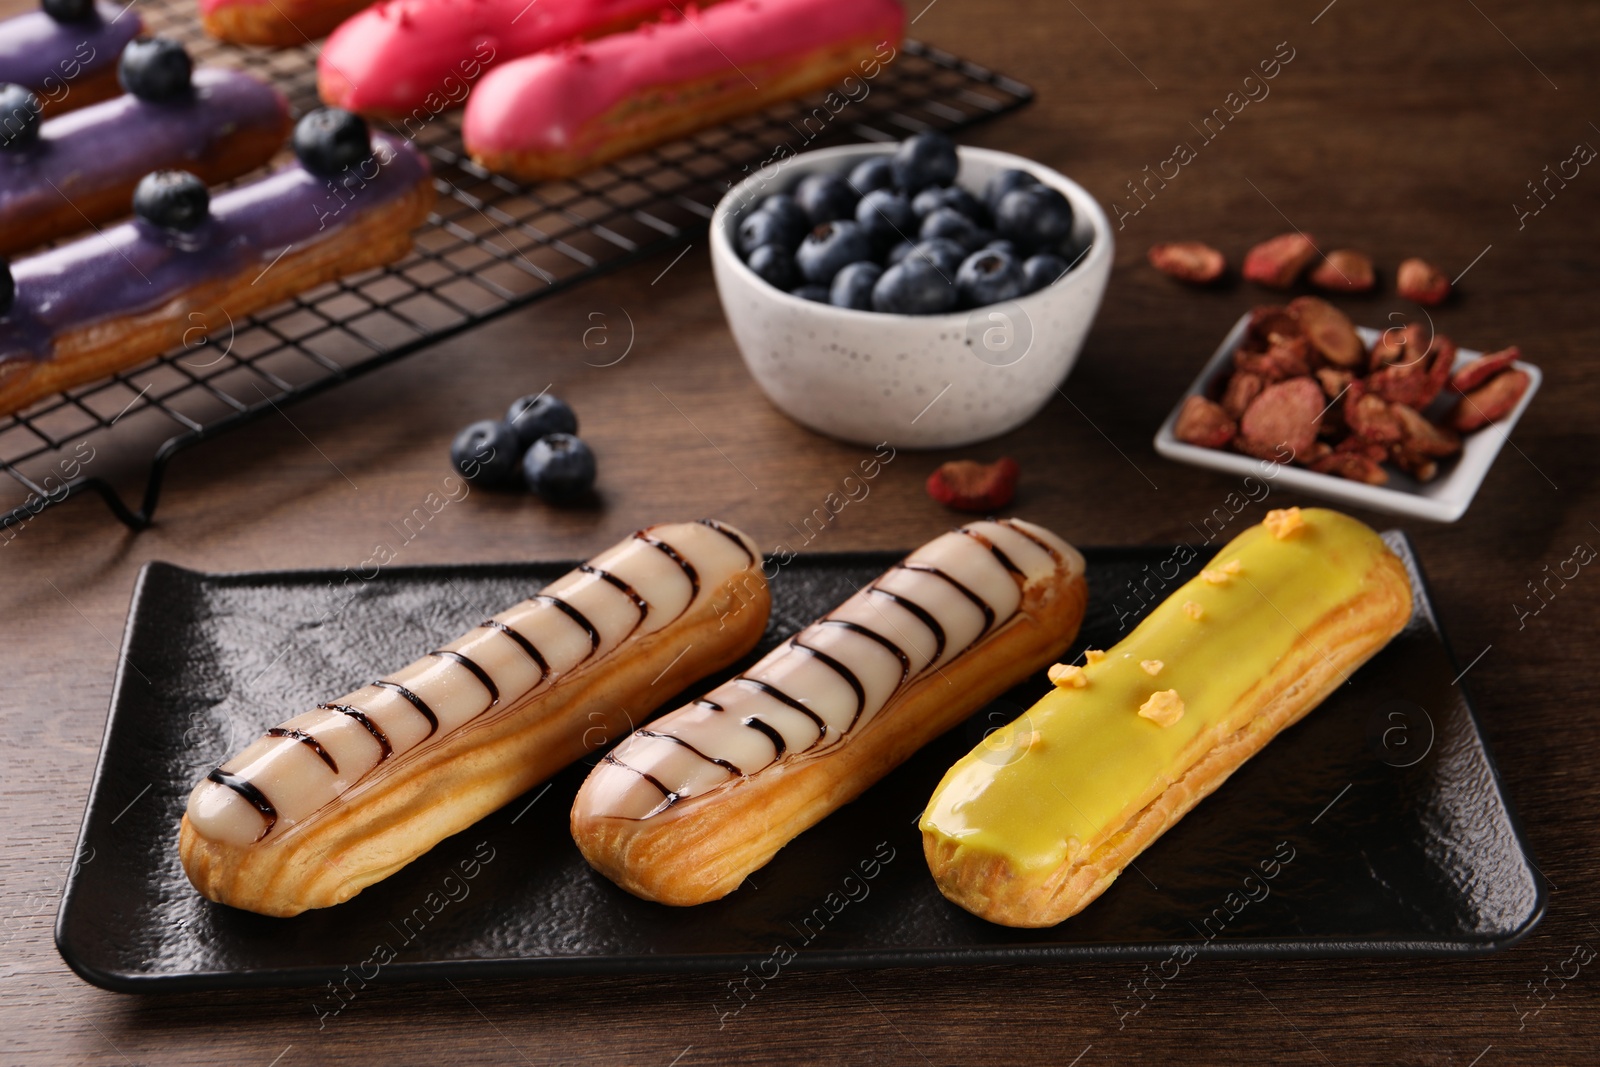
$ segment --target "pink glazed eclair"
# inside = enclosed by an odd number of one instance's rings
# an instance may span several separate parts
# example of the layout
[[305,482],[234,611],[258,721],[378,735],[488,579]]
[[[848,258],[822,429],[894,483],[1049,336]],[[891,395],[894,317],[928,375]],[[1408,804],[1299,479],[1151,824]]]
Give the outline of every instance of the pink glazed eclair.
[[490,67],[570,41],[629,29],[672,8],[672,0],[521,0],[385,0],[349,19],[330,36],[318,58],[318,88],[324,102],[368,115],[421,121],[462,104],[469,87]]
[[464,143],[474,159],[488,169],[524,180],[563,178],[706,127],[836,83],[853,73],[868,78],[894,56],[903,36],[904,14],[897,0],[727,0],[702,12],[689,6],[683,15],[589,42],[535,54],[501,65],[484,76],[468,99],[463,127]]

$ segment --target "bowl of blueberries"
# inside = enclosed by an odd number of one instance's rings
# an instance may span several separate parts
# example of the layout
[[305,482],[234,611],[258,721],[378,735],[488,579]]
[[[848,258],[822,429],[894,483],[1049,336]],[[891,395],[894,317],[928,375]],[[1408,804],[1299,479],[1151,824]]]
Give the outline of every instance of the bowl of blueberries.
[[1027,421],[1047,403],[1077,358],[1109,278],[1114,243],[1105,213],[1085,189],[1051,169],[1009,153],[954,145],[946,136],[930,131],[896,144],[866,144],[811,151],[764,169],[739,183],[720,201],[711,223],[712,261],[719,295],[738,348],[751,374],[776,407],[809,428],[852,443],[917,448],[957,447],[1003,434]]

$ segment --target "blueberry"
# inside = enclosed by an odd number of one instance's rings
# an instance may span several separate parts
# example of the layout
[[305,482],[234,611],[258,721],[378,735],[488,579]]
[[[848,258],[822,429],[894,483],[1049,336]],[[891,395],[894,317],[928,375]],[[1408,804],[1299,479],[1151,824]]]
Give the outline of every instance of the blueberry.
[[555,503],[571,502],[583,497],[591,490],[596,476],[596,460],[588,445],[576,436],[564,433],[557,433],[543,437],[528,450],[522,461],[523,476],[528,486],[542,498]]
[[520,397],[511,404],[504,421],[514,433],[522,449],[528,448],[539,439],[553,433],[577,434],[578,420],[570,406],[558,398],[545,393]]
[[798,246],[807,229],[805,225],[795,226],[787,219],[776,213],[765,211],[757,211],[743,218],[738,228],[738,245],[741,253],[747,256],[757,248],[770,244],[791,250]]
[[979,307],[1015,299],[1025,292],[1023,271],[1016,258],[1007,252],[985,249],[974,253],[961,264],[956,276],[956,284],[962,304],[971,307]]
[[8,83],[0,85],[0,149],[20,149],[37,141],[42,106],[37,96],[22,86]]
[[50,18],[59,23],[81,23],[95,20],[97,13],[94,0],[42,0],[41,7]]
[[893,187],[893,171],[891,158],[887,156],[874,156],[856,165],[847,178],[848,184],[860,195],[864,196],[871,191]]
[[805,212],[791,195],[784,193],[777,193],[765,197],[758,206],[758,210],[775,216],[780,222],[784,233],[793,237],[791,247],[797,246],[813,225]]
[[118,82],[125,91],[147,101],[165,101],[181,98],[189,93],[193,62],[181,43],[175,39],[157,36],[146,39],[134,39],[126,45],[119,60]]
[[886,266],[893,266],[900,262],[915,249],[915,245],[912,241],[907,240],[899,242],[890,248],[885,257]]
[[750,255],[747,262],[749,267],[765,281],[775,287],[786,291],[794,287],[800,280],[799,272],[796,266],[794,255],[788,250],[778,245],[765,245],[754,250]]
[[523,451],[513,430],[504,423],[497,420],[482,420],[471,424],[459,432],[452,441],[450,453],[453,466],[466,478],[479,484],[500,486],[512,484]]
[[1040,184],[1030,172],[1017,169],[1005,169],[992,176],[986,184],[983,193],[983,201],[991,212],[996,210],[1001,199],[1008,193],[1018,188]]
[[1050,253],[1043,253],[1027,258],[1022,264],[1025,292],[1034,292],[1056,281],[1068,270],[1070,265],[1063,257]]
[[917,223],[910,204],[903,196],[889,189],[878,189],[866,194],[857,205],[855,218],[867,235],[883,247],[907,238],[916,231]]
[[795,189],[794,198],[807,216],[812,226],[817,226],[827,222],[853,218],[858,195],[843,177],[832,174],[810,174],[801,180]]
[[292,146],[296,156],[306,171],[325,177],[335,177],[372,156],[370,135],[366,122],[359,116],[342,108],[326,107],[309,112],[297,122],[292,135]]
[[958,293],[947,277],[928,261],[912,256],[885,271],[874,286],[872,294],[872,306],[875,311],[899,314],[935,314],[952,310],[957,303]]
[[860,261],[846,265],[835,277],[829,292],[829,302],[836,306],[861,310],[872,310],[872,293],[875,285],[884,272],[884,268],[870,261]]
[[952,208],[979,225],[988,221],[988,211],[971,194],[959,186],[930,187],[919,192],[911,203],[918,218],[923,218],[942,207]]
[[194,174],[179,170],[161,170],[145,175],[136,186],[132,204],[135,215],[154,225],[167,229],[182,231],[194,230],[204,222],[209,212],[209,193],[204,183]]
[[871,258],[873,251],[871,240],[859,224],[844,219],[820,224],[805,238],[795,256],[796,263],[807,281],[826,286],[843,266],[852,262]]
[[1018,255],[1019,251],[1014,242],[1001,238],[997,238],[988,242],[984,247],[1005,252],[1014,256]]
[[14,304],[15,294],[15,283],[8,261],[0,256],[0,320],[9,312]]
[[825,304],[830,302],[830,291],[827,286],[807,283],[791,290],[791,295],[814,302]]
[[1071,233],[1073,218],[1072,206],[1059,191],[1044,185],[1035,185],[1009,191],[1001,199],[995,211],[996,228],[1000,236],[1014,241],[1021,248],[1032,250],[1058,247]]
[[893,171],[896,186],[907,193],[915,193],[930,185],[950,185],[955,179],[960,165],[954,144],[946,135],[934,132],[925,132],[916,135],[901,143],[893,158]]
[[919,258],[931,263],[948,278],[952,278],[967,255],[967,250],[961,245],[947,238],[932,238],[918,243],[911,254],[911,258]]
[[923,219],[919,232],[920,239],[924,241],[937,238],[945,238],[953,241],[969,251],[981,247],[984,242],[977,227],[969,218],[952,208],[940,207]]

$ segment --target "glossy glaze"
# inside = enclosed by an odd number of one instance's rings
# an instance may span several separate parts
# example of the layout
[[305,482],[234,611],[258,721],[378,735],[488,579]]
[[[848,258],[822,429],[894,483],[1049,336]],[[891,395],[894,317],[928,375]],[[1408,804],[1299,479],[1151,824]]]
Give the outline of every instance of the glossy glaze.
[[662,629],[758,559],[753,546],[734,530],[711,521],[662,525],[643,530],[450,643],[390,675],[282,723],[222,765],[192,790],[187,812],[195,831],[213,840],[241,846],[286,831],[346,793],[384,763],[404,758],[430,741],[442,742],[467,727],[495,719],[495,709],[517,708],[579,671],[597,671],[630,637]]
[[[1310,509],[1298,513],[1304,525],[1255,525],[1226,546],[1200,574],[1177,589],[1120,642],[1057,686],[1025,714],[953,766],[931,798],[920,824],[923,830],[964,849],[1005,857],[1019,872],[1049,871],[1083,858],[1219,741],[1242,728],[1237,701],[1329,613],[1356,596],[1388,547],[1363,523],[1334,511]],[[1015,758],[994,758],[996,752],[1019,753]],[[1176,699],[1182,714],[1170,720]]]
[[900,42],[904,14],[896,0],[727,0],[702,11],[687,7],[685,17],[675,17],[571,47],[539,53],[498,66],[481,80],[468,101],[462,132],[469,151],[487,153],[580,151],[605,133],[588,124],[627,101],[656,94],[670,101],[676,86],[725,75],[730,84],[746,81],[739,69],[806,55],[844,41],[862,40]]
[[57,337],[102,321],[157,309],[204,282],[230,277],[258,264],[264,268],[291,247],[302,247],[335,233],[340,226],[405,195],[430,176],[428,162],[409,142],[383,134],[374,134],[375,154],[362,171],[344,179],[342,188],[294,163],[264,178],[213,197],[210,218],[197,230],[181,234],[162,230],[138,218],[11,264],[17,298],[10,312],[0,319],[0,375],[11,361],[49,360]]
[[114,67],[124,46],[142,30],[142,21],[135,9],[102,1],[96,4],[97,18],[80,23],[59,23],[39,9],[0,22],[0,82],[16,83],[55,96],[61,86],[69,93],[73,81]]
[[0,151],[0,218],[17,212],[58,210],[62,199],[126,182],[158,169],[184,168],[186,162],[210,154],[219,141],[243,127],[280,127],[286,122],[287,102],[275,88],[249,74],[221,68],[202,68],[193,74],[193,94],[176,100],[152,102],[128,93],[43,122],[36,142],[23,148]]
[[1077,554],[1047,530],[1017,520],[972,523],[924,545],[823,618],[781,644],[744,673],[629,737],[593,771],[574,816],[651,819],[688,800],[710,794],[782,762],[824,754],[864,727],[905,687],[946,665],[1004,627],[1019,611],[1022,584],[1052,573],[1060,560]]
[[388,0],[350,18],[331,34],[318,58],[319,87],[326,102],[361,112],[405,117],[420,109],[423,117],[462,104],[467,86],[492,66],[576,39],[622,28],[674,9],[670,0],[545,0],[532,4],[525,0]]

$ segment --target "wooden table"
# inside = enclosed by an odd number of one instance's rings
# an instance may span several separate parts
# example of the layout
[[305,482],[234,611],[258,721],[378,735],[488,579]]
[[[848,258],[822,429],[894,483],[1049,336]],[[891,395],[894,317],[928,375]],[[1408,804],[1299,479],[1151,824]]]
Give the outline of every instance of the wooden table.
[[[1124,1029],[1112,1005],[1141,974],[1137,965],[796,973],[721,1031],[711,1006],[724,981],[716,976],[492,982],[376,989],[320,1032],[306,991],[131,998],[96,990],[69,973],[53,947],[50,928],[92,773],[133,580],[148,559],[216,571],[355,565],[444,475],[453,430],[547,384],[575,405],[600,459],[602,507],[558,512],[525,497],[476,493],[442,513],[402,549],[404,564],[583,556],[647,521],[714,514],[775,545],[834,489],[864,451],[815,437],[771,409],[742,368],[714,296],[704,239],[668,270],[669,255],[541,304],[188,454],[174,464],[156,528],[133,535],[88,497],[45,514],[0,547],[0,633],[7,671],[0,697],[0,1061],[8,1063],[702,1063],[738,1061],[1061,1064],[1198,1062],[1476,1064],[1593,1062],[1600,1044],[1600,962],[1563,982],[1576,946],[1600,947],[1600,894],[1583,879],[1597,870],[1600,733],[1593,702],[1599,579],[1586,569],[1540,605],[1529,590],[1582,542],[1600,543],[1595,421],[1600,403],[1593,283],[1600,266],[1600,173],[1588,168],[1534,202],[1529,191],[1583,142],[1600,145],[1600,8],[1579,2],[1525,7],[1500,0],[1160,3],[939,0],[920,12],[913,33],[1034,84],[1038,103],[969,137],[1064,169],[1123,217],[1112,285],[1079,366],[1042,415],[1009,437],[963,451],[977,457],[1016,456],[1025,474],[1016,510],[1086,545],[1178,541],[1231,490],[1231,480],[1160,460],[1149,444],[1155,428],[1231,321],[1264,294],[1244,287],[1197,294],[1154,274],[1143,253],[1155,240],[1202,238],[1238,259],[1251,243],[1296,225],[1327,245],[1366,248],[1386,270],[1415,253],[1464,278],[1458,300],[1435,314],[1440,327],[1473,348],[1518,342],[1546,374],[1544,387],[1465,518],[1453,527],[1401,522],[1416,540],[1505,778],[1549,885],[1548,915],[1526,942],[1493,958],[1460,961],[1197,963]],[[900,453],[861,504],[847,508],[812,545],[818,549],[909,547],[952,523],[920,485],[943,454]],[[1262,60],[1293,50],[1265,98],[1249,104],[1207,143],[1195,129]],[[624,308],[638,330],[632,352],[615,367],[595,368],[583,331]],[[1138,201],[1130,193],[1185,140],[1197,157]],[[1406,308],[1390,293],[1347,303],[1368,324]]]

